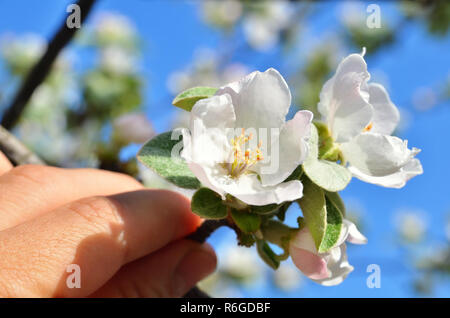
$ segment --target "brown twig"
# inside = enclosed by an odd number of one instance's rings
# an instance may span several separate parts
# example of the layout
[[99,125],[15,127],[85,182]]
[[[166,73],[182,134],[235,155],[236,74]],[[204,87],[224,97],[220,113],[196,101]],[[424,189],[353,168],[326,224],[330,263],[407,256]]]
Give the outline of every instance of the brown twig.
[[15,165],[30,164],[39,164],[43,165],[46,163],[31,151],[20,141],[6,129],[0,125],[0,152],[3,152],[8,159]]
[[[2,119],[1,125],[10,131],[17,123],[35,89],[42,83],[50,71],[52,65],[61,51],[71,40],[78,29],[76,28],[69,28],[66,23],[66,16],[61,26],[50,42],[46,51],[39,61],[34,66],[28,74],[21,87],[15,96],[11,104],[7,109]],[[77,4],[80,8],[81,14],[81,23],[85,20],[91,10],[95,0],[79,0]]]

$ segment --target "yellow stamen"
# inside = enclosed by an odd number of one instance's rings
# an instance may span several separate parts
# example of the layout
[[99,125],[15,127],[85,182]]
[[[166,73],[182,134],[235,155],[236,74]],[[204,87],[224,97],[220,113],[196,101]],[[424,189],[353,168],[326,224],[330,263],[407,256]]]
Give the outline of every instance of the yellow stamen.
[[362,130],[365,132],[366,132],[370,131],[373,127],[373,123],[371,122]]
[[247,149],[243,154],[241,149],[245,148],[246,143],[254,137],[251,133],[246,136],[245,133],[245,129],[242,129],[241,135],[233,138],[231,141],[231,144],[233,148],[233,163],[225,165],[228,169],[231,177],[237,177],[248,170],[252,166],[257,162],[263,159],[261,149],[262,141],[259,142],[257,147],[253,152],[251,149]]

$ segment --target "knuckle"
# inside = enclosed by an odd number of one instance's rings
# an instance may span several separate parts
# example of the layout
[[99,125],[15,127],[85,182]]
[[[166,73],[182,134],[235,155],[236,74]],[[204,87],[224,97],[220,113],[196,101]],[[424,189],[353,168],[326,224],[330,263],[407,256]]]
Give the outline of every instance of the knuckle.
[[95,196],[70,203],[68,207],[72,212],[78,215],[88,221],[88,223],[96,225],[102,227],[109,227],[110,223],[122,224],[123,222],[120,211],[122,209],[119,202],[115,200],[110,197],[100,196]]

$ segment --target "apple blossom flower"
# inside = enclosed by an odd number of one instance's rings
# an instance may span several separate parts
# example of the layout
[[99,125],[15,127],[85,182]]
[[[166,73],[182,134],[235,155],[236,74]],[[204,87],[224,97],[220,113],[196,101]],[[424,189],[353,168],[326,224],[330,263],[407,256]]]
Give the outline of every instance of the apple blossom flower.
[[[307,156],[308,148],[307,141],[309,137],[312,113],[308,111],[298,111],[292,120],[285,121],[291,102],[291,93],[283,77],[273,68],[263,72],[256,71],[237,81],[221,87],[214,96],[198,101],[191,110],[190,131],[182,129],[184,148],[181,155],[186,161],[189,167],[203,185],[220,194],[223,199],[229,194],[249,205],[264,205],[296,200],[302,196],[303,186],[299,180],[284,182],[289,175],[300,165]],[[264,131],[270,131],[270,142],[261,143],[265,137]],[[233,134],[238,131],[238,135]]]
[[353,269],[347,260],[346,247],[345,241],[355,244],[363,244],[367,243],[367,239],[359,232],[354,224],[348,220],[344,219],[342,224],[342,228],[339,239],[332,249],[325,253],[318,253],[312,235],[307,227],[302,228],[291,240],[289,250],[291,257],[294,263],[302,273],[314,281],[325,286],[333,286],[341,283]]
[[413,157],[421,151],[416,148],[409,149],[406,141],[391,135],[395,129],[400,119],[399,111],[391,101],[387,92],[382,85],[375,83],[367,83],[370,77],[363,56],[365,51],[361,54],[351,54],[340,63],[334,76],[325,83],[320,94],[318,109],[324,119],[330,134],[340,152],[342,163],[349,163],[348,169],[356,177],[364,181],[386,187],[402,188],[409,179],[423,172],[420,161]]

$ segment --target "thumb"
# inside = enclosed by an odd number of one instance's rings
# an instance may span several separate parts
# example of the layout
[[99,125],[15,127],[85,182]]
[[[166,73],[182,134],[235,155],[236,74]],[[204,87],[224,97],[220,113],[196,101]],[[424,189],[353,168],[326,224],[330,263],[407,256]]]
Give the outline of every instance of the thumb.
[[122,267],[113,278],[112,278],[90,297],[180,297],[187,293],[196,283],[214,271],[217,262],[215,254],[211,246],[207,243],[201,244],[188,240],[183,239],[172,243],[152,254],[128,264]]

